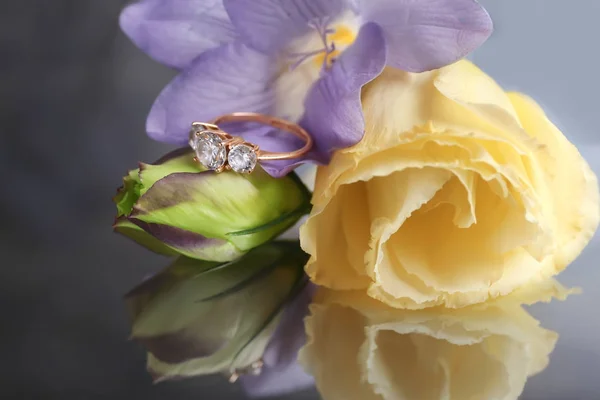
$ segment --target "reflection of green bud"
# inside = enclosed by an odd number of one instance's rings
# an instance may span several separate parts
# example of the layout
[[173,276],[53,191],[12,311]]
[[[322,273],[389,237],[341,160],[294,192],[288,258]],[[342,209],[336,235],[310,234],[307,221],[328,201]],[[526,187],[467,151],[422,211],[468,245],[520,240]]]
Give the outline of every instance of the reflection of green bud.
[[240,371],[248,371],[259,362],[277,324],[285,304],[296,294],[305,282],[303,268],[308,256],[301,250],[298,242],[276,241],[257,247],[236,261],[225,263],[219,263],[180,257],[161,273],[147,280],[129,293],[126,298],[132,319],[132,337],[144,344],[148,351],[148,370],[159,380],[221,372],[233,374]]
[[259,168],[247,175],[231,172],[217,173],[203,170],[193,159],[192,150],[180,149],[168,155],[154,164],[140,164],[139,169],[130,171],[114,199],[118,212],[114,227],[116,231],[157,252],[169,255],[178,254],[193,258],[217,261],[229,261],[251,249],[270,240],[290,227],[309,209],[310,194],[294,173],[277,180]]

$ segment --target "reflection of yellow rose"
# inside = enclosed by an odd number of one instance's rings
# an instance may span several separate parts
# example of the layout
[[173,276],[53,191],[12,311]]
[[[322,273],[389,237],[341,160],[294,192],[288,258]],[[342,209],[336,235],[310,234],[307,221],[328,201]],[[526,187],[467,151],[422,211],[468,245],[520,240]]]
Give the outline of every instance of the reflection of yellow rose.
[[556,340],[556,334],[539,327],[537,321],[515,303],[493,304],[456,309],[437,307],[420,310],[407,310],[395,309],[367,297],[363,292],[322,290],[318,293],[306,323],[308,341],[300,355],[301,362],[315,378],[317,386],[324,400],[438,400],[492,399],[501,400],[516,399],[523,389],[527,378],[545,368]]
[[581,156],[531,99],[517,93],[506,93],[490,78],[468,61],[461,61],[440,70],[421,74],[413,74],[388,69],[364,89],[362,98],[366,124],[365,138],[354,147],[338,151],[329,165],[319,168],[313,200],[314,210],[301,231],[302,247],[312,256],[306,269],[315,283],[334,289],[367,289],[369,295],[396,307],[419,308],[440,304],[457,307],[484,301],[556,275],[577,256],[595,231],[599,217],[597,180]]

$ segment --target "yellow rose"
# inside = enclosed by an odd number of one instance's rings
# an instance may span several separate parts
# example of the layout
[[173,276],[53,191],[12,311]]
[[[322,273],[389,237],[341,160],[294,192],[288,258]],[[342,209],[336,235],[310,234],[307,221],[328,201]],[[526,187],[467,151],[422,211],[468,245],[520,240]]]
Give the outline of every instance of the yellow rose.
[[320,291],[311,307],[311,314],[306,320],[308,340],[299,357],[302,364],[315,378],[316,384],[324,400],[454,400],[477,399],[515,400],[522,391],[528,377],[544,369],[548,363],[548,356],[554,347],[557,335],[540,327],[535,319],[513,302],[480,305],[457,309],[438,307],[419,310],[396,309],[367,297],[364,292],[324,290]]
[[362,100],[366,123],[365,138],[354,147],[337,151],[330,164],[318,169],[313,199],[314,209],[301,231],[302,246],[311,256],[306,270],[315,283],[333,289],[363,289],[372,297],[398,308],[420,308],[442,304],[448,307],[459,307],[481,302],[546,280],[565,268],[581,251],[594,233],[599,221],[598,184],[594,174],[575,148],[549,120],[534,101],[520,93],[506,93],[489,77],[467,60],[436,71],[414,74],[388,69],[363,90]]

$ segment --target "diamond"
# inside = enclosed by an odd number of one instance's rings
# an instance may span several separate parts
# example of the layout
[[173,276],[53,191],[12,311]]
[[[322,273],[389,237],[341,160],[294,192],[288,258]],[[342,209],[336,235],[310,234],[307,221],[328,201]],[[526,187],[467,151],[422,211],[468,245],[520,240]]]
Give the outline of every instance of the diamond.
[[253,171],[256,165],[257,161],[257,155],[254,149],[250,146],[243,144],[233,146],[230,150],[227,158],[229,165],[233,171],[240,173],[249,173]]
[[216,170],[222,167],[225,163],[227,156],[226,148],[221,137],[213,133],[204,131],[196,134],[190,142],[190,145],[195,151],[196,156],[199,162],[205,167],[212,170]]

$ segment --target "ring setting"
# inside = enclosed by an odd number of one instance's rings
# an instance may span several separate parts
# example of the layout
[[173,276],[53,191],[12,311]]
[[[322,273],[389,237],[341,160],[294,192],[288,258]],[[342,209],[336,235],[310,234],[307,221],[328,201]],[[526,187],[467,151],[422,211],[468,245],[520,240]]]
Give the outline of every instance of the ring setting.
[[257,156],[258,146],[250,144],[237,137],[233,137],[219,130],[217,126],[210,124],[194,123],[193,126],[190,141],[190,147],[195,151],[195,160],[204,166],[205,168],[219,172],[230,169],[239,173],[251,173],[254,169],[257,163]]
[[[213,123],[193,122],[190,134],[189,144],[195,154],[194,160],[202,165],[207,169],[212,170],[218,173],[229,170],[239,173],[248,174],[254,170],[259,161],[268,160],[283,160],[301,157],[309,151],[312,146],[312,139],[308,133],[297,124],[277,118],[255,113],[233,113],[218,117]],[[217,123],[224,122],[256,122],[268,125],[293,134],[305,142],[303,147],[295,151],[278,153],[261,150],[257,145],[246,141],[240,137],[231,135],[220,129]]]

